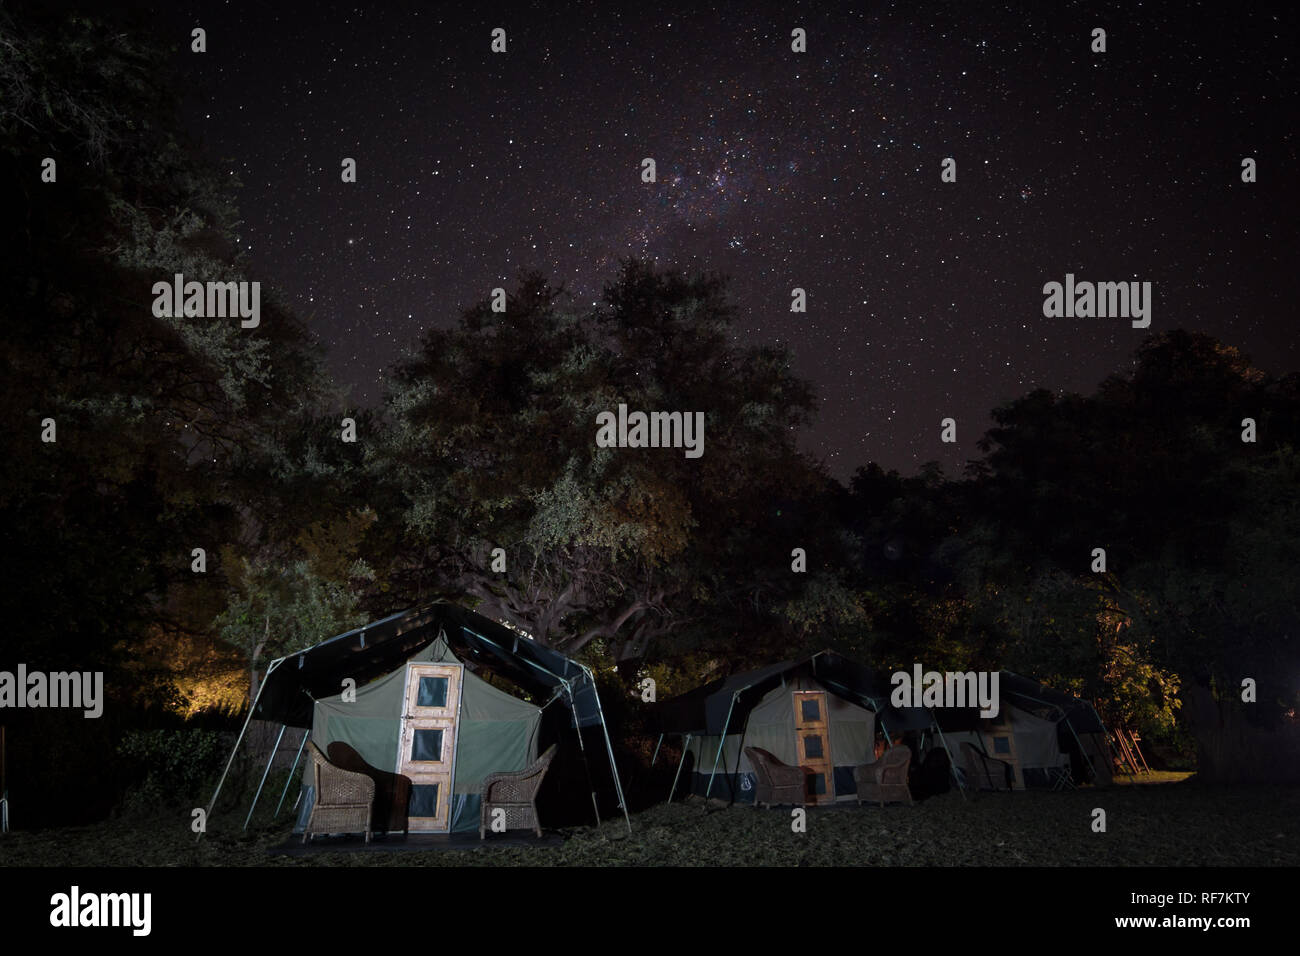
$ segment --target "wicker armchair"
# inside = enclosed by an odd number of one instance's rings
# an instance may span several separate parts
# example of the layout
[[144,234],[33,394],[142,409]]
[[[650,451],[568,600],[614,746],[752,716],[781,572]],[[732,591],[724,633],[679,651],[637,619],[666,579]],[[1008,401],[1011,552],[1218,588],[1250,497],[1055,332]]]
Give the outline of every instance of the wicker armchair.
[[805,807],[807,800],[807,778],[809,771],[802,767],[786,765],[767,750],[755,747],[745,747],[744,751],[755,771],[757,785],[755,805],[795,804]]
[[532,765],[521,771],[493,773],[484,778],[482,786],[482,798],[480,816],[480,840],[484,839],[491,823],[492,810],[499,808],[504,809],[506,829],[531,827],[540,839],[542,832],[536,808],[536,797],[546,773],[557,751],[557,746],[552,744]]
[[329,762],[340,769],[366,775],[375,782],[375,798],[371,822],[373,832],[409,831],[409,806],[413,784],[411,779],[405,775],[387,772],[370,765],[352,746],[342,741],[334,741],[328,744],[326,751]]
[[906,801],[910,806],[913,802],[908,785],[908,773],[912,754],[909,747],[901,745],[890,748],[879,760],[872,763],[855,767],[854,774],[857,787],[857,798],[859,807],[864,800],[881,803],[882,808],[885,802],[895,800]]
[[960,749],[968,786],[976,790],[1006,791],[1012,789],[1010,764],[987,755],[969,742],[963,742]]
[[315,799],[303,836],[305,844],[313,834],[364,832],[366,842],[370,841],[372,832],[371,819],[376,783],[367,775],[341,769],[332,764],[314,743],[308,742],[309,753],[313,763],[313,776]]

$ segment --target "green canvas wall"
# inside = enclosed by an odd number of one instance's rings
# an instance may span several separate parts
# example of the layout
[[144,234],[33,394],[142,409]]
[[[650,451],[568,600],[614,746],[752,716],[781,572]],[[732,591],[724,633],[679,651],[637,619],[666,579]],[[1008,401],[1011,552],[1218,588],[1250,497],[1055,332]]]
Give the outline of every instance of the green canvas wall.
[[[541,708],[501,691],[464,669],[463,674],[453,782],[453,831],[468,831],[478,827],[477,808],[482,779],[490,773],[522,770],[536,759]],[[392,773],[397,769],[406,665],[356,690],[356,701],[344,702],[342,693],[315,701],[311,739],[324,752],[333,741],[347,742],[372,766]],[[411,657],[409,662],[460,663],[440,639]],[[311,785],[310,762],[304,768],[304,786]]]

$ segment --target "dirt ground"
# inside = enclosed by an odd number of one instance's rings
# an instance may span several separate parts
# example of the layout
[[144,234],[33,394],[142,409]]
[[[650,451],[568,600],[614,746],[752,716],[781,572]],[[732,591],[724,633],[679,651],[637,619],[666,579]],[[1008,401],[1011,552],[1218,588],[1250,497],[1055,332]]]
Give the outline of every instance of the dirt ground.
[[[87,827],[11,833],[0,838],[0,865],[7,866],[612,866],[1018,866],[1300,866],[1300,787],[1207,787],[1193,781],[1065,792],[986,793],[965,799],[955,791],[912,806],[809,808],[804,832],[794,832],[790,808],[706,807],[700,802],[657,806],[633,816],[630,836],[621,816],[594,827],[563,830],[560,846],[478,846],[465,850],[364,853],[330,851],[292,857],[267,852],[289,836],[289,822],[241,833],[239,819],[216,820],[201,841],[190,831],[188,814],[173,814],[152,819],[119,819]],[[1095,809],[1105,810],[1105,832],[1094,832]]]

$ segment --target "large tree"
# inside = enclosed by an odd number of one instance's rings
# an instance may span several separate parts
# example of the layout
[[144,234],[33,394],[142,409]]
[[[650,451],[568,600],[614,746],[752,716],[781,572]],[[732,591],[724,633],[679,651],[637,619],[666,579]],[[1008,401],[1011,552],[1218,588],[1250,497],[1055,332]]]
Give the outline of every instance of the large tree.
[[[498,313],[486,301],[467,311],[456,328],[427,332],[414,355],[399,368],[388,405],[393,424],[382,471],[405,498],[404,581],[414,597],[441,591],[469,595],[488,613],[526,629],[536,639],[572,654],[598,640],[617,658],[642,652],[653,637],[711,634],[742,641],[738,616],[747,608],[792,619],[810,612],[794,603],[814,577],[824,590],[835,584],[828,554],[777,520],[783,501],[795,505],[825,492],[826,478],[795,447],[796,433],[815,407],[811,389],[791,373],[784,349],[740,345],[721,278],[663,270],[630,260],[606,289],[602,306],[583,314],[539,275],[526,275]],[[703,456],[687,457],[681,448],[606,448],[596,445],[597,416],[622,404],[633,410],[704,413]],[[791,550],[798,545],[810,550],[809,574],[791,572]]]
[[[263,286],[259,327],[243,329],[239,318],[155,316],[153,284],[183,273],[186,280],[248,282],[256,278],[238,245],[234,179],[203,161],[181,127],[167,67],[171,54],[143,24],[57,13],[16,13],[0,12],[0,173],[10,193],[6,254],[0,258],[0,358],[0,520],[13,540],[0,557],[5,618],[23,623],[6,643],[7,658],[50,666],[106,667],[133,654],[143,638],[197,633],[224,604],[219,551],[230,542],[263,536],[283,509],[267,495],[269,478],[286,456],[274,430],[328,401],[319,353],[298,321]],[[192,570],[196,547],[207,552],[206,573]]]
[[[1170,695],[1181,685],[1183,699],[1199,698],[1197,728],[1204,754],[1221,749],[1214,741],[1227,725],[1276,726],[1300,701],[1294,636],[1300,623],[1300,549],[1300,473],[1297,468],[1300,410],[1293,376],[1279,380],[1266,375],[1237,350],[1204,335],[1175,331],[1152,337],[1139,349],[1132,372],[1110,377],[1091,397],[1038,391],[994,412],[996,424],[983,441],[979,506],[985,543],[996,540],[993,561],[979,561],[980,547],[966,553],[968,566],[988,571],[973,597],[993,609],[1011,644],[1026,654],[1036,642],[1039,659],[1058,661],[1057,671],[1079,675],[1080,657],[1093,659],[1088,690],[1111,703],[1115,713],[1143,714],[1137,699],[1144,691],[1157,705],[1144,719],[1167,723]],[[1238,777],[1268,770],[1263,749],[1222,772]],[[1253,704],[1241,700],[1242,680],[1256,680],[1259,697]],[[1103,576],[1091,569],[1093,548],[1105,548],[1107,569]]]

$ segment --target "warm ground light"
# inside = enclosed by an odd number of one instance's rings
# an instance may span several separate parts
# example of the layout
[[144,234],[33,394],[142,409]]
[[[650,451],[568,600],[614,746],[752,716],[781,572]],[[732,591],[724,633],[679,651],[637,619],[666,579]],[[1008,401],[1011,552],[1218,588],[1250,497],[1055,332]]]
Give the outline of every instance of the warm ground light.
[[[912,806],[842,807],[809,811],[807,834],[791,833],[788,810],[705,809],[700,803],[661,805],[633,816],[631,837],[621,820],[564,831],[565,843],[555,847],[484,847],[466,851],[406,852],[322,852],[298,858],[268,853],[290,835],[288,822],[239,833],[242,814],[214,819],[212,833],[197,845],[184,816],[120,819],[95,826],[9,834],[1,844],[8,864],[45,866],[114,865],[165,866],[228,865],[251,866],[602,866],[905,865],[928,866],[1165,866],[1169,865],[1300,866],[1300,789],[1268,786],[1229,789],[1199,785],[1184,774],[1161,773],[1137,786],[1058,793],[1033,791],[976,795],[965,800],[955,791]],[[1091,832],[1091,812],[1099,806],[1107,810],[1107,833]]]

